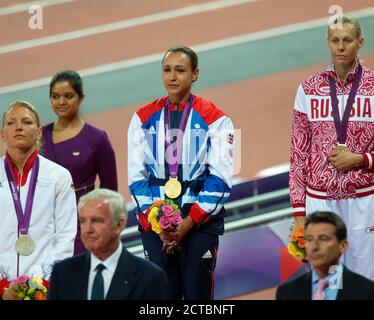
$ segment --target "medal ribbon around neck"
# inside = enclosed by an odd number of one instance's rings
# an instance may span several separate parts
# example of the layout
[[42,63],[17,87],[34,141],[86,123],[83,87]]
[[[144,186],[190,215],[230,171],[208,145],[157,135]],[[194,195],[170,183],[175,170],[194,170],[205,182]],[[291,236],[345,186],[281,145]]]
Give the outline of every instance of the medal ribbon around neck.
[[[172,144],[170,134],[171,129],[170,126],[170,100],[168,97],[165,107],[164,117],[166,132],[166,160],[168,165],[170,177],[169,181],[165,185],[165,193],[168,197],[173,199],[178,197],[181,192],[181,185],[178,179],[179,161],[181,156],[183,137],[189,115],[192,108],[193,95],[191,95],[183,111],[182,117],[179,126],[177,136],[176,147],[175,149],[171,147]],[[174,155],[176,151],[176,159],[174,163]]]
[[7,159],[5,159],[4,163],[5,169],[9,184],[17,217],[20,229],[21,235],[27,235],[30,223],[32,207],[33,203],[37,179],[39,168],[39,158],[37,157],[34,162],[32,169],[31,177],[26,201],[25,212],[23,213],[20,197],[19,191],[16,185],[16,181]]
[[360,64],[356,71],[352,85],[343,115],[342,121],[340,121],[339,111],[338,106],[338,101],[336,87],[336,82],[334,78],[330,75],[328,75],[330,90],[330,94],[334,121],[337,135],[338,143],[344,145],[346,141],[347,136],[348,122],[349,118],[355,98],[359,85],[362,73],[362,67]]

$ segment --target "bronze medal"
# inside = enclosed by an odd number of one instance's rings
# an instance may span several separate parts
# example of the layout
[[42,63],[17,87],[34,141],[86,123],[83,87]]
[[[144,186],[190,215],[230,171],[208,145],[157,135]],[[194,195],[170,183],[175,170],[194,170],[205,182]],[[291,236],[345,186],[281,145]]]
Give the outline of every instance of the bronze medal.
[[23,256],[27,256],[31,254],[34,250],[35,248],[35,244],[34,242],[29,235],[20,235],[20,236],[17,240],[15,246],[17,253]]
[[165,195],[171,199],[175,199],[176,198],[180,195],[182,190],[182,186],[180,182],[179,182],[177,178],[174,178],[170,177],[168,181],[166,183],[164,187],[164,189]]
[[340,153],[342,152],[349,151],[348,147],[344,144],[342,144],[338,143],[338,145],[333,149],[336,150]]

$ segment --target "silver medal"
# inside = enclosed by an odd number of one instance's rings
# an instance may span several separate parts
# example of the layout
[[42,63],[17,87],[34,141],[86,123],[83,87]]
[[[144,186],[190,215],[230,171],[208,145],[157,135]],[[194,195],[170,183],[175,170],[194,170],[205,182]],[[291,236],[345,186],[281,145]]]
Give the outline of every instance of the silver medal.
[[29,235],[20,235],[16,242],[15,246],[17,253],[23,256],[27,256],[31,254],[34,250],[35,248],[35,244],[34,242]]

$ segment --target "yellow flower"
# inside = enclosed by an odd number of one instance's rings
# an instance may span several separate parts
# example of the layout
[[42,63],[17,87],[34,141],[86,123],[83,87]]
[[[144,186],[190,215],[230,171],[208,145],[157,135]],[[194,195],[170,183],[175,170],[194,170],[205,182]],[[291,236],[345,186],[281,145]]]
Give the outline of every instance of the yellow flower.
[[158,234],[160,234],[162,232],[162,228],[161,228],[158,223],[155,219],[151,221],[150,220],[151,224],[152,230]]
[[157,218],[158,214],[158,209],[157,207],[153,207],[148,215],[148,221],[151,222],[151,220],[152,220],[156,218]]
[[295,253],[297,249],[293,243],[289,243],[288,246],[288,250],[291,255],[295,255]]
[[41,289],[43,286],[42,282],[42,278],[38,277],[40,276],[34,275],[29,281],[29,287],[35,289]]
[[301,260],[305,259],[304,258],[304,254],[302,252],[298,251],[296,251],[294,255],[296,259]]
[[156,217],[152,216],[148,216],[148,219],[147,219],[150,224],[151,222],[151,224],[155,222],[156,221]]

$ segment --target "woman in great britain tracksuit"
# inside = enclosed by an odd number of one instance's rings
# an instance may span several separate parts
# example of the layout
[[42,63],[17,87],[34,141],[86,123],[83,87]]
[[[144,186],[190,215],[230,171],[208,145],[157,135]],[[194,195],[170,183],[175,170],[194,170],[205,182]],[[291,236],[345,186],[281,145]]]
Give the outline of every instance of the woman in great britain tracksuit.
[[349,247],[342,261],[353,271],[374,280],[374,173],[373,169],[374,149],[374,72],[360,64],[358,52],[365,42],[359,21],[351,16],[342,15],[336,22],[328,27],[327,42],[333,60],[327,68],[303,81],[297,91],[294,108],[292,142],[290,168],[290,191],[291,203],[294,210],[295,227],[304,225],[305,215],[317,211],[331,211],[337,213],[347,225]]
[[[191,94],[192,83],[198,79],[199,72],[197,54],[189,48],[181,46],[168,49],[162,60],[162,80],[169,96],[160,98],[138,109],[132,118],[128,132],[128,165],[129,187],[139,221],[144,249],[145,257],[165,269],[168,276],[169,286],[169,299],[213,299],[214,287],[214,271],[217,257],[218,237],[224,232],[223,205],[229,196],[232,187],[234,129],[231,120],[214,104],[202,98]],[[174,232],[161,232],[159,235],[152,231],[147,220],[150,207],[156,200],[171,198],[181,207],[183,221]],[[181,246],[182,250],[172,254],[165,254],[163,250],[164,245],[170,247]],[[171,160],[170,154],[178,155],[177,162]],[[167,183],[171,184],[175,189],[164,188]],[[174,151],[169,153],[164,150]]]
[[[9,109],[4,113],[2,125],[1,136],[6,145],[6,155],[0,158],[0,276],[10,281],[21,275],[27,275],[36,274],[48,280],[54,263],[59,260],[72,256],[77,222],[75,196],[72,186],[72,179],[70,174],[66,169],[37,154],[41,136],[41,125],[39,116],[35,108],[27,102],[17,101],[10,105]],[[7,295],[6,299],[12,298]]]

